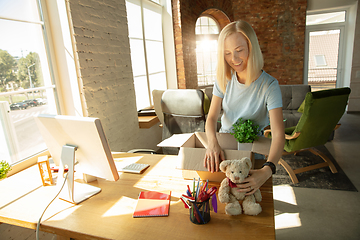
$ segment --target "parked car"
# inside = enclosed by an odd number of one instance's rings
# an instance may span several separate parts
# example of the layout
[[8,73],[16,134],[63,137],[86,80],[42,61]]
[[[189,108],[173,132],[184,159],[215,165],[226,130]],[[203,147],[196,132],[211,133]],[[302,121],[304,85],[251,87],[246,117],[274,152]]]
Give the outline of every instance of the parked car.
[[30,99],[28,100],[23,100],[23,102],[28,104],[28,105],[33,107],[38,105],[38,103],[36,99]]
[[10,105],[10,109],[12,110],[21,109],[25,109],[29,107],[29,105],[25,102],[17,102],[19,103],[14,103]]
[[38,104],[43,105],[47,104],[47,99],[45,98],[36,98],[36,102],[37,100]]

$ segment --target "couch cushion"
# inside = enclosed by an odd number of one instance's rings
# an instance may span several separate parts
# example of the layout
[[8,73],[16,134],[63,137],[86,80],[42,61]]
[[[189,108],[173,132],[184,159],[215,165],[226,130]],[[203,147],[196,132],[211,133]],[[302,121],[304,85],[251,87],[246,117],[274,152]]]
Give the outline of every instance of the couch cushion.
[[302,85],[280,85],[280,87],[282,95],[283,106],[283,110],[296,110],[298,109],[305,98],[306,93],[311,91],[311,86],[309,85],[304,85],[300,84]]
[[283,110],[283,117],[285,121],[284,124],[285,128],[292,127],[292,126],[296,126],[302,114],[303,113],[300,113],[295,110]]

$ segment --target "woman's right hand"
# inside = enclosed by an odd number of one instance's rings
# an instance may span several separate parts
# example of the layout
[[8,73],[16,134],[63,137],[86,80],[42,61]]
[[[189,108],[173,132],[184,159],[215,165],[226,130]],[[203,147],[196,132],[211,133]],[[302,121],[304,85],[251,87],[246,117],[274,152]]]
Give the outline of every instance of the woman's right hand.
[[204,159],[204,167],[208,169],[208,171],[212,172],[218,172],[219,170],[219,166],[221,162],[221,161],[225,160],[225,156],[223,151],[219,145],[218,143],[217,143],[210,146],[208,146]]
[[204,167],[208,169],[211,172],[215,172],[219,171],[219,166],[221,161],[225,160],[225,155],[218,142],[216,137],[217,121],[220,113],[222,102],[222,98],[215,95],[213,95],[209,111],[207,118],[205,127],[208,143],[206,153],[204,159]]

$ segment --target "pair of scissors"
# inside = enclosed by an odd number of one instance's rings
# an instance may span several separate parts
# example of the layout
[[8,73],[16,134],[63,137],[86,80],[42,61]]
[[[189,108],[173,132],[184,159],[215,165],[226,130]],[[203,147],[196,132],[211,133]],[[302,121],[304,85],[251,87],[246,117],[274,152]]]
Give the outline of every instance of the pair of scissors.
[[203,191],[199,194],[198,199],[199,202],[204,202],[208,200],[208,198],[209,200],[211,196],[214,195],[217,190],[217,187],[212,187],[206,191]]
[[188,201],[193,202],[195,202],[195,198],[194,197],[190,197],[184,194],[180,197],[181,200],[184,204],[185,208],[191,208],[191,207],[188,202]]

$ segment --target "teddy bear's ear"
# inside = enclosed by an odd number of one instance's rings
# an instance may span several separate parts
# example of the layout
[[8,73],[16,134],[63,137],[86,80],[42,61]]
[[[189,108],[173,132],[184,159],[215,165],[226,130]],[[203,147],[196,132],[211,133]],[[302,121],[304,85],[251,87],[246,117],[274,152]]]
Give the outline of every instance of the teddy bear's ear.
[[246,165],[248,165],[249,169],[251,169],[252,165],[252,163],[250,159],[246,157],[245,157],[241,160],[245,161]]
[[228,167],[231,163],[231,160],[225,160],[221,162],[219,167],[222,172],[226,172],[227,165]]

